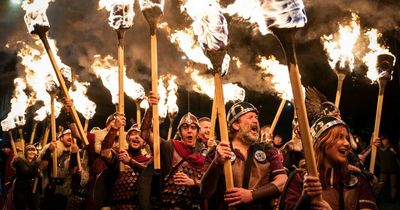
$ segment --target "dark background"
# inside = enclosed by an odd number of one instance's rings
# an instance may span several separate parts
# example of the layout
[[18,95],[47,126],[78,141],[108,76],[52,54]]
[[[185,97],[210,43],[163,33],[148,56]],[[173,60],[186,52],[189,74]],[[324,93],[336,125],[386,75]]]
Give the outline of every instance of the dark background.
[[[386,44],[394,55],[399,59],[400,27],[400,3],[395,0],[336,0],[330,1],[316,0],[305,2],[308,19],[308,24],[297,33],[296,44],[299,66],[303,85],[315,87],[325,95],[330,101],[334,101],[337,83],[336,76],[329,66],[320,38],[324,34],[330,34],[337,31],[339,22],[350,17],[350,10],[359,14],[362,29],[377,28],[383,35],[381,42]],[[79,80],[92,82],[87,96],[97,104],[96,114],[89,127],[96,126],[103,127],[107,116],[115,110],[111,97],[100,81],[89,70],[94,54],[117,56],[116,35],[107,24],[108,13],[104,10],[97,11],[98,1],[92,0],[80,1],[59,0],[51,3],[47,12],[50,23],[49,37],[56,39],[62,61],[73,69],[74,74],[79,75]],[[270,124],[280,103],[280,99],[272,91],[270,82],[261,79],[261,72],[256,66],[258,56],[274,55],[282,63],[286,62],[278,41],[272,35],[262,36],[254,26],[236,17],[226,16],[228,21],[230,45],[228,51],[231,56],[239,57],[243,65],[239,68],[231,62],[231,68],[224,81],[237,83],[247,91],[245,100],[254,104],[259,108],[261,125]],[[365,78],[366,67],[356,57],[356,68],[344,81],[340,107],[343,118],[350,126],[354,133],[362,136],[366,142],[373,131],[378,91],[378,86]],[[24,69],[16,55],[19,48],[16,42],[21,40],[29,44],[33,44],[33,37],[28,34],[23,19],[24,11],[18,6],[6,0],[0,2],[0,80],[1,96],[13,91],[13,78],[24,75]],[[212,101],[206,96],[192,91],[192,80],[183,70],[188,61],[181,59],[183,54],[168,40],[165,30],[159,30],[158,37],[159,74],[171,73],[178,76],[178,98],[179,114],[174,123],[174,128],[178,124],[180,116],[190,111],[200,117],[210,115]],[[127,33],[125,48],[125,61],[128,76],[143,85],[147,93],[150,88],[150,47],[147,24],[136,3],[134,25]],[[393,74],[393,78],[386,87],[381,124],[381,133],[387,133],[395,143],[400,135],[400,111],[399,66],[396,62]],[[172,29],[181,29],[189,25],[190,21],[187,16],[180,14],[178,1],[166,1],[165,13],[162,21],[166,21]],[[291,122],[293,118],[293,107],[287,104],[277,125],[276,133],[281,134],[287,141],[291,136]],[[133,101],[126,97],[126,113],[128,118],[135,118],[136,109]],[[161,124],[161,135],[166,138],[169,120]],[[25,128],[25,134],[30,134],[31,118],[28,113],[28,122]],[[63,113],[57,121],[61,125],[66,124]],[[205,67],[199,64],[194,64],[206,74]],[[221,5],[227,5],[233,1],[221,1]],[[39,124],[39,131],[43,130],[43,124]],[[228,102],[227,109],[233,104]]]

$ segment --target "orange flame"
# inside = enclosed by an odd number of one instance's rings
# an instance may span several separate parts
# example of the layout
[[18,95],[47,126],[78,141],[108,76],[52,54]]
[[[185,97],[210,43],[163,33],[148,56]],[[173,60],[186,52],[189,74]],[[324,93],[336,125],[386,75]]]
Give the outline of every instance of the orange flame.
[[[199,70],[192,68],[188,68],[188,66],[185,70],[186,73],[190,73],[191,78],[194,83],[193,87],[192,87],[194,91],[202,94],[206,94],[208,96],[212,99],[214,98],[215,90],[214,81],[212,77],[209,77],[201,76]],[[245,90],[237,85],[238,84],[229,83],[227,84],[223,84],[224,98],[224,102],[226,103],[230,101],[236,102],[241,101],[243,101],[245,97]]]
[[177,105],[177,95],[176,95],[178,88],[177,83],[176,85],[175,80],[178,78],[174,75],[167,74],[168,82],[167,90],[168,92],[167,99],[167,106],[168,112],[170,115],[174,115],[178,113],[179,109],[179,108]]
[[163,75],[162,74],[159,78],[158,83],[158,93],[160,98],[159,101],[158,106],[159,112],[159,116],[161,119],[165,119],[165,116],[166,118],[168,112],[167,105],[167,90],[164,84],[164,81],[166,77]]
[[103,9],[104,8],[108,11],[110,12],[109,19],[108,18],[109,24],[110,26],[115,29],[126,28],[130,28],[133,24],[133,19],[135,15],[134,10],[134,0],[100,0],[99,3],[99,9]]
[[[93,57],[95,59],[91,67],[92,71],[94,72],[97,77],[101,79],[104,86],[110,91],[112,98],[112,103],[117,105],[118,101],[118,68],[117,61],[113,57],[109,55],[103,58],[99,54]],[[141,85],[137,83],[132,79],[128,78],[125,74],[124,79],[124,91],[128,96],[134,100],[140,100],[144,98],[145,94],[144,89]],[[123,69],[126,75],[126,68]]]
[[95,114],[96,104],[90,100],[89,99],[86,95],[89,84],[88,82],[80,83],[79,82],[75,80],[74,85],[75,89],[70,89],[69,92],[71,97],[74,101],[74,104],[78,112],[80,112],[84,117],[84,118],[88,120],[93,118],[94,114]]
[[48,19],[46,15],[46,11],[50,2],[52,2],[55,0],[26,0],[22,3],[21,7],[26,11],[26,13],[24,17],[25,23],[29,32],[31,33],[35,30],[34,27],[35,25],[44,26],[50,27]]
[[[262,69],[264,73],[268,75],[272,75],[271,81],[274,85],[274,88],[280,98],[290,101],[293,99],[292,87],[290,82],[289,73],[286,65],[280,64],[278,60],[273,56],[271,56],[267,58],[263,56],[259,56],[260,62],[256,64]],[[304,92],[304,86],[303,88],[303,94]]]
[[[363,61],[368,67],[367,77],[373,82],[378,80],[382,75],[379,72],[377,68],[377,59],[378,55],[383,54],[387,54],[392,55],[395,59],[395,56],[391,53],[389,51],[385,46],[379,44],[378,41],[382,34],[378,33],[379,32],[375,29],[371,29],[365,33],[369,38],[369,43],[368,48],[371,50],[363,57]],[[395,64],[395,60],[394,59],[393,65]]]
[[327,52],[329,57],[329,63],[332,69],[335,69],[337,64],[342,68],[343,68],[348,64],[351,72],[354,67],[354,57],[353,52],[355,44],[357,40],[360,35],[360,29],[359,18],[356,13],[352,13],[352,21],[347,25],[339,24],[339,30],[337,33],[326,36],[321,37],[321,41],[323,42],[324,48]]
[[6,119],[1,122],[1,124],[3,131],[7,131],[11,129],[15,128],[16,124],[18,126],[22,126],[26,124],[25,117],[26,110],[27,108],[29,103],[28,98],[24,91],[27,87],[25,81],[21,78],[16,78],[14,81],[15,88],[13,97],[11,100],[11,109]]

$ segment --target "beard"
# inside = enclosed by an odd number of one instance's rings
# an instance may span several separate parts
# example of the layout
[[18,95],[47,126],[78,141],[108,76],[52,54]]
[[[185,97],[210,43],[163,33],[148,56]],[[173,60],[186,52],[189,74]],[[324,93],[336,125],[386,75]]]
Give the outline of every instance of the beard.
[[247,145],[252,145],[258,142],[259,142],[259,131],[255,136],[251,134],[251,129],[246,129],[240,128],[238,132],[238,137]]

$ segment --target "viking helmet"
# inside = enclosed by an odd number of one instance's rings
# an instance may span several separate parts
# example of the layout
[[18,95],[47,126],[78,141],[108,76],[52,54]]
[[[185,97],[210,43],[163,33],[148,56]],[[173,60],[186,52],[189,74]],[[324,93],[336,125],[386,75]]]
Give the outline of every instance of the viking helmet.
[[227,115],[228,128],[230,128],[234,121],[235,121],[241,116],[249,112],[254,112],[258,114],[259,113],[256,107],[250,103],[246,102],[241,102],[234,104],[230,109]]
[[341,125],[345,126],[348,131],[349,129],[346,123],[340,119],[330,116],[324,116],[320,118],[312,125],[310,130],[312,135],[314,139],[314,143],[316,143],[316,140],[326,131],[330,128],[335,126],[337,125]]

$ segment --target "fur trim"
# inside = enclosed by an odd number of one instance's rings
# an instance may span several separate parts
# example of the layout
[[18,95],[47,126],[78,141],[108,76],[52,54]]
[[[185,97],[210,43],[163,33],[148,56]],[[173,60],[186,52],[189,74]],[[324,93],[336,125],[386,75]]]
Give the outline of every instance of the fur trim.
[[101,148],[102,142],[108,133],[108,130],[105,128],[101,130],[98,130],[92,133],[95,135],[95,142],[94,146],[95,150],[96,153],[100,154],[101,150]]

